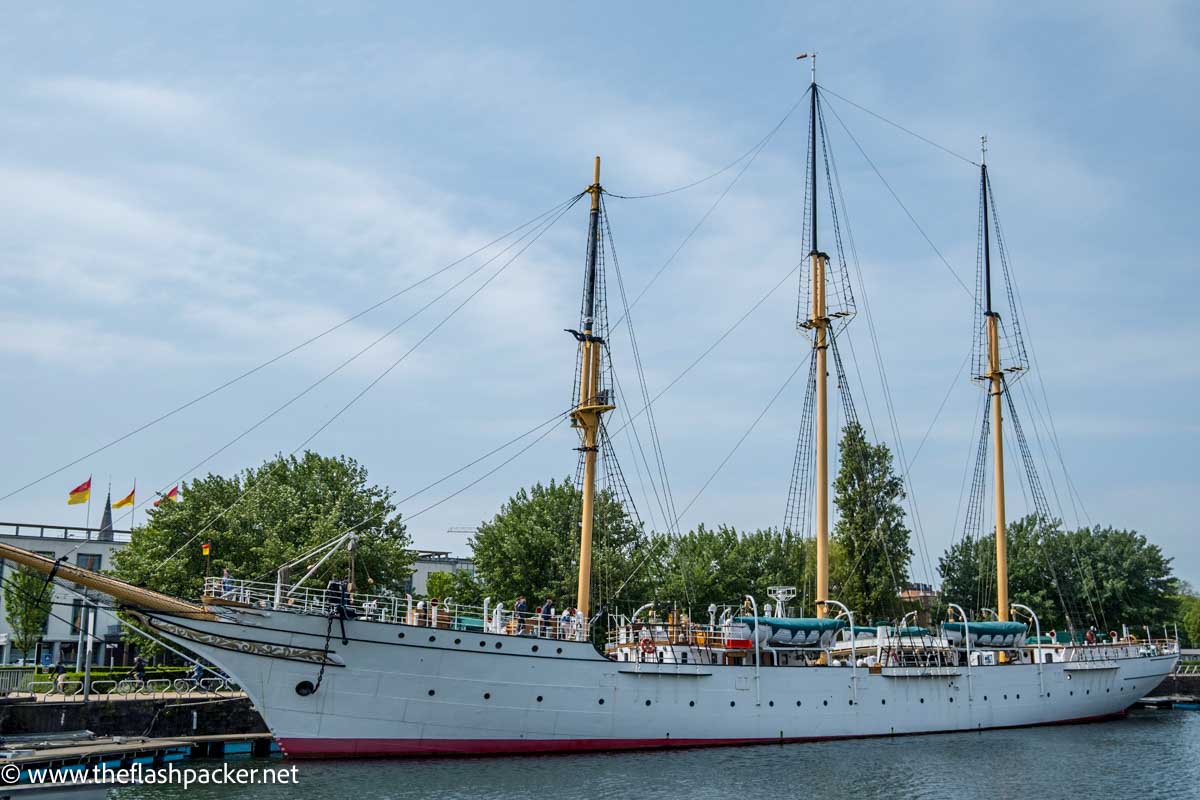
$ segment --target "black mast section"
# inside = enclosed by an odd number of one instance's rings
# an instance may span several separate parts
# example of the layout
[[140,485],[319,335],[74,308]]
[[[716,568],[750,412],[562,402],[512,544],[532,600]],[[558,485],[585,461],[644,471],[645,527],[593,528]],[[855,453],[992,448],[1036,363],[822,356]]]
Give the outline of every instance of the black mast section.
[[985,289],[985,305],[986,315],[992,315],[991,273],[990,268],[990,246],[988,212],[988,180],[986,163],[982,163],[981,168],[981,186],[983,221],[982,219],[983,231],[984,277]]
[[810,178],[812,192],[810,214],[810,222],[812,241],[812,247],[810,255],[818,252],[817,231],[817,159],[816,155],[817,139],[817,97],[818,89],[814,79],[810,88],[811,95],[810,100]]
[[599,213],[599,185],[592,188],[597,193],[591,207],[589,222],[589,236],[586,269],[582,327],[585,334],[590,335],[593,329],[595,307],[595,296],[597,276],[596,266],[599,237],[598,227]]

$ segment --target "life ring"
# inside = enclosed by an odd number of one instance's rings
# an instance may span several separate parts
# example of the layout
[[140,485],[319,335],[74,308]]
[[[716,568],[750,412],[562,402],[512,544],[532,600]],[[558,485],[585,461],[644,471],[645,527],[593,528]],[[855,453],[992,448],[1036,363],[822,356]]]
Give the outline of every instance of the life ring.
[[644,654],[651,655],[656,652],[656,646],[654,642],[651,638],[645,638],[640,641],[640,649]]

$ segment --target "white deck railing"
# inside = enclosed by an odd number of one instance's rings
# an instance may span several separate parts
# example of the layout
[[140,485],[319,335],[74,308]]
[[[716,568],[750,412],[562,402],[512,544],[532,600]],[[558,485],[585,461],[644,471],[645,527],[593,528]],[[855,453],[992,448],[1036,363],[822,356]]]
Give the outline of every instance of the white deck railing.
[[204,598],[215,605],[229,604],[326,616],[343,604],[358,620],[489,633],[582,641],[587,639],[587,624],[577,614],[568,616],[552,608],[546,617],[536,611],[518,613],[486,600],[483,606],[464,605],[452,602],[418,601],[407,594],[343,592],[340,588],[321,588],[209,577],[205,579]]

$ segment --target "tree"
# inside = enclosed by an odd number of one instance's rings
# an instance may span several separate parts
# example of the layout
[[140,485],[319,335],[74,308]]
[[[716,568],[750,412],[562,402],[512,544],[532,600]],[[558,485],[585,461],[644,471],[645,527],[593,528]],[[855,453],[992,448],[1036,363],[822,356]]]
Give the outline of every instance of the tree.
[[[582,492],[568,480],[546,484],[537,484],[512,496],[492,520],[481,524],[470,541],[476,569],[476,580],[482,594],[510,607],[516,595],[524,594],[529,598],[531,607],[550,595],[561,609],[576,601]],[[620,595],[638,597],[646,571],[637,569],[645,544],[640,528],[610,491],[599,491],[596,496],[593,533],[592,573],[593,577],[592,606],[593,613],[616,594],[627,578],[632,578]],[[473,581],[459,577],[459,588],[468,587]]]
[[660,554],[655,565],[655,596],[669,602],[687,607],[694,618],[700,619],[710,603],[720,606],[739,603],[744,595],[752,594],[761,606],[768,601],[769,586],[788,585],[797,587],[800,593],[792,604],[794,613],[802,613],[805,600],[811,601],[815,561],[813,541],[801,538],[790,531],[781,532],[775,529],[760,529],[744,535],[724,524],[712,530],[702,524],[695,529],[677,536],[660,536],[653,539],[655,552]]
[[24,566],[14,569],[9,579],[5,581],[3,593],[7,621],[11,630],[11,643],[14,651],[24,654],[32,650],[43,633],[49,619],[52,590],[46,586],[46,577]]
[[1197,647],[1200,643],[1200,598],[1191,593],[1180,598],[1181,618],[1183,633],[1191,647]]
[[[1178,587],[1171,573],[1170,559],[1138,532],[1104,527],[1062,531],[1057,522],[1028,515],[1007,526],[1010,599],[1035,609],[1044,630],[1099,626],[1102,630],[1119,629],[1121,624],[1161,624],[1176,617]],[[965,539],[951,546],[939,561],[943,599],[977,612],[995,604],[995,532],[978,539]]]
[[[133,531],[131,542],[114,556],[114,573],[124,580],[179,597],[199,597],[208,565],[200,550],[203,542],[212,544],[211,573],[219,575],[225,567],[237,578],[273,581],[278,568],[315,547],[353,529],[360,534],[352,558],[356,591],[400,590],[410,573],[413,558],[405,529],[394,509],[390,489],[368,484],[366,470],[349,457],[326,457],[307,451],[300,457],[279,457],[230,477],[211,474],[181,487],[181,501],[164,503],[149,512],[147,524]],[[349,575],[351,554],[342,547],[325,564],[313,582]],[[304,574],[293,572],[293,581]]]
[[879,618],[894,618],[900,607],[898,593],[908,581],[908,569],[913,553],[909,545],[910,533],[904,522],[905,515],[900,503],[906,496],[902,479],[894,473],[891,452],[885,444],[869,444],[861,424],[851,422],[842,430],[840,468],[834,483],[834,503],[840,513],[833,532],[837,559],[831,559],[831,598],[841,601],[866,623]]

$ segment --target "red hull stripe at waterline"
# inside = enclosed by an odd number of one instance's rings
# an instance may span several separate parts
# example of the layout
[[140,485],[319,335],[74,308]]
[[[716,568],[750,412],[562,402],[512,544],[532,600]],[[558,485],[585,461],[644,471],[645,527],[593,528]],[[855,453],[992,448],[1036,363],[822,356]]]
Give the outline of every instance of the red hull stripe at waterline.
[[[596,752],[605,751],[752,745],[825,741],[846,738],[881,738],[868,736],[858,737],[823,737],[818,736],[753,739],[536,739],[522,740],[500,739],[343,739],[321,738],[280,738],[279,744],[289,758],[401,757],[466,756]],[[1056,725],[1089,723],[1121,718],[1126,712],[1045,723],[1039,725]],[[949,730],[901,735],[930,735],[968,732]],[[1032,726],[997,726],[1002,727],[1036,727]]]

